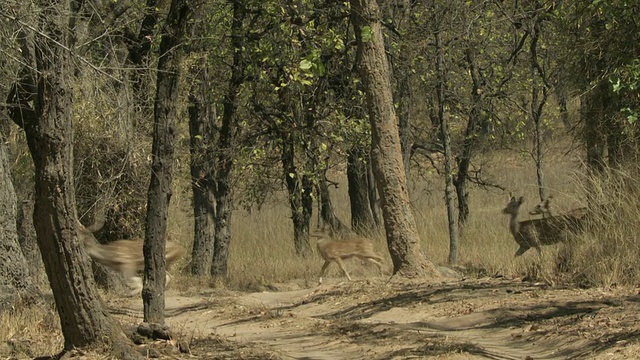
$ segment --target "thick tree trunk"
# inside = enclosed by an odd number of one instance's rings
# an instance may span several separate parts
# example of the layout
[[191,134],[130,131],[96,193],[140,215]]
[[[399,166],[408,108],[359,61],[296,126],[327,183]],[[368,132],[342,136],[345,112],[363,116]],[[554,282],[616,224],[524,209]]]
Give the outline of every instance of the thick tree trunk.
[[388,65],[381,28],[379,10],[375,0],[351,0],[352,16],[360,58],[359,71],[366,89],[372,133],[372,160],[375,179],[381,194],[382,208],[388,245],[394,267],[394,274],[410,277],[429,275],[437,277],[438,273],[433,264],[425,259],[421,251],[421,245],[416,226],[415,219],[410,206],[395,112],[392,96]]
[[211,106],[211,99],[207,96],[209,80],[207,74],[207,68],[203,61],[198,68],[194,68],[194,85],[189,96],[189,127],[190,131],[191,175],[194,215],[194,241],[192,249],[191,273],[196,276],[208,276],[213,261],[215,234],[215,210],[214,206],[215,198],[215,183],[213,166],[215,159],[213,148],[216,141],[213,126],[216,117],[215,108]]
[[175,154],[174,144],[176,132],[176,105],[181,61],[183,56],[183,50],[179,48],[184,36],[194,24],[190,16],[200,7],[201,1],[172,0],[160,46],[154,112],[154,131],[152,152],[151,179],[148,194],[147,213],[143,251],[145,259],[144,284],[142,295],[144,307],[144,322],[164,324],[165,254],[167,220],[169,204],[172,192],[173,166]]
[[364,236],[370,233],[376,227],[376,223],[374,219],[371,205],[369,200],[367,174],[369,169],[364,157],[369,153],[359,148],[352,148],[349,152],[348,156],[347,167],[348,190],[350,203],[351,217],[351,227],[357,233]]
[[[16,225],[17,207],[16,209],[17,201],[10,174],[7,159],[5,146],[0,135],[0,249],[0,287],[9,287],[12,293],[16,294],[21,298],[32,300],[42,296],[32,280],[30,268],[18,242]],[[0,309],[2,308],[4,304],[0,304]]]
[[[112,319],[101,302],[92,277],[91,266],[79,240],[73,181],[73,87],[74,61],[70,49],[74,48],[76,17],[81,5],[79,1],[49,1],[42,5],[42,12],[39,17],[41,32],[35,35],[35,55],[32,59],[28,46],[21,45],[22,55],[25,62],[21,80],[13,87],[9,97],[9,113],[15,123],[24,128],[35,169],[35,211],[33,215],[39,246],[60,319],[65,350],[100,345],[111,349],[112,354],[118,358],[129,358],[134,354],[117,322]],[[37,72],[31,73],[30,67],[35,57]],[[29,100],[33,100],[34,108],[30,106]],[[34,89],[30,84],[38,84]]]

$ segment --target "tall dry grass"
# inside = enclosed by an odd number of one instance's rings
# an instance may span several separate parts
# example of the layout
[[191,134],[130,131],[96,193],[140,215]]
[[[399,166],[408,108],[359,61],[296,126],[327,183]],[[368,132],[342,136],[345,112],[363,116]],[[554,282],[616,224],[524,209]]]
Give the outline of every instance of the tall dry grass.
[[[508,216],[501,213],[508,199],[508,191],[524,196],[528,200],[523,207],[523,219],[529,218],[527,211],[538,203],[538,193],[534,167],[517,155],[507,151],[494,153],[486,159],[484,173],[491,181],[504,187],[509,191],[492,188],[485,189],[474,186],[470,188],[471,216],[462,236],[459,259],[461,264],[481,276],[488,275],[522,276],[537,268],[539,259],[535,251],[526,252],[523,257],[513,258],[518,247],[508,229]],[[271,284],[294,281],[303,286],[315,285],[322,263],[320,257],[301,259],[295,255],[289,206],[285,195],[281,194],[259,211],[248,212],[237,209],[231,222],[233,235],[230,253],[228,288],[242,290],[256,290],[263,289]],[[411,182],[411,202],[425,254],[436,264],[445,265],[448,257],[449,239],[441,178],[435,176],[431,178],[420,178]],[[554,198],[558,212],[582,206],[586,200],[578,181],[580,164],[574,157],[558,156],[552,157],[545,167],[548,191]],[[189,194],[184,192],[175,199],[170,229],[182,239],[187,250],[190,246],[192,220],[189,214]],[[332,173],[331,180],[345,184],[334,190],[331,195],[337,214],[348,225],[350,220],[346,178],[342,173]],[[546,246],[542,267],[548,273],[555,273],[557,253],[566,245]],[[392,266],[386,247],[386,240],[382,234],[373,238],[377,251],[385,255],[385,272],[390,274]],[[361,265],[356,261],[351,261],[346,264],[354,276],[375,276],[375,269]],[[331,266],[327,277],[341,276],[337,267]],[[177,281],[183,284],[193,284],[193,281]]]
[[589,195],[585,204],[589,209],[589,215],[585,221],[587,230],[577,238],[561,258],[563,267],[567,269],[570,279],[577,284],[586,286],[637,285],[640,275],[638,264],[640,257],[640,243],[638,237],[638,225],[640,225],[640,165],[635,163],[616,170],[608,169],[602,174],[581,177],[579,183],[579,191]]

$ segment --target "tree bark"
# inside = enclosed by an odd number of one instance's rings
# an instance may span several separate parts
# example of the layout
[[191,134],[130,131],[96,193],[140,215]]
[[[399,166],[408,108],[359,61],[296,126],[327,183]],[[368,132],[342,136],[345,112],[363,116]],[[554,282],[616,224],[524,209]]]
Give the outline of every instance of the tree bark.
[[152,153],[151,178],[148,194],[147,213],[143,251],[145,259],[144,282],[142,294],[144,309],[144,322],[164,324],[165,258],[166,233],[168,209],[172,192],[173,166],[175,156],[176,114],[176,105],[181,61],[184,53],[179,47],[185,35],[193,25],[191,15],[200,8],[202,1],[172,0],[160,46],[158,67],[157,84],[154,107],[154,129]]
[[193,83],[189,96],[189,121],[191,162],[190,166],[194,214],[194,241],[192,249],[191,273],[196,276],[208,276],[210,271],[214,252],[215,230],[215,183],[214,172],[215,154],[213,150],[216,142],[216,135],[213,127],[216,118],[215,107],[211,106],[212,100],[207,95],[210,82],[205,61],[201,61],[192,71],[194,75],[192,79]]
[[372,162],[375,179],[381,195],[382,208],[388,245],[394,267],[394,274],[409,277],[429,275],[437,277],[438,273],[432,263],[425,259],[421,251],[421,245],[417,230],[414,216],[410,207],[401,148],[391,89],[389,70],[381,28],[379,8],[375,0],[351,0],[352,20],[354,25],[360,61],[358,69],[366,89],[372,133]]
[[351,227],[357,233],[364,236],[368,234],[376,227],[376,223],[374,219],[371,205],[369,200],[367,175],[368,171],[368,167],[365,158],[368,152],[356,147],[351,149],[348,154],[347,169],[348,190],[350,203],[351,215]]
[[[22,78],[12,89],[9,96],[9,113],[15,123],[24,128],[35,169],[35,211],[33,215],[39,246],[60,319],[65,350],[99,345],[108,347],[116,358],[131,358],[134,353],[116,321],[111,318],[101,301],[94,282],[89,261],[79,241],[73,179],[73,88],[74,60],[70,49],[74,48],[76,22],[82,1],[46,1],[42,6],[39,18],[41,32],[35,35],[35,55],[32,59],[28,46],[21,46],[22,54],[25,65]],[[31,73],[29,68],[34,58],[37,72]],[[33,100],[34,108],[31,107],[29,100]]]
[[233,194],[231,186],[234,154],[234,146],[238,131],[237,104],[238,95],[244,81],[246,66],[244,59],[244,40],[243,25],[246,15],[244,4],[238,1],[233,1],[233,19],[231,25],[231,45],[233,53],[233,60],[227,92],[223,102],[224,107],[220,132],[216,162],[216,208],[214,254],[211,270],[211,275],[215,277],[226,277],[228,273],[229,249],[232,237],[231,220],[233,209]]
[[17,238],[29,268],[29,273],[35,285],[40,286],[46,284],[46,276],[42,259],[37,242],[37,238],[33,221],[34,205],[33,198],[21,201],[18,205],[16,218]]
[[[41,294],[33,282],[29,265],[22,251],[18,241],[16,225],[16,221],[17,211],[16,210],[17,200],[10,174],[4,141],[0,135],[0,250],[0,286],[9,287],[12,293],[17,294],[19,298],[24,298],[30,301],[41,297]],[[0,304],[1,309],[4,305]]]
[[320,169],[318,184],[319,193],[318,200],[320,203],[320,215],[324,224],[328,224],[334,233],[342,234],[348,231],[348,228],[342,222],[335,213],[330,196],[329,185],[326,175],[328,167],[328,158],[324,163],[324,169]]
[[289,131],[281,133],[282,145],[282,152],[281,156],[284,172],[285,181],[288,192],[294,231],[294,242],[296,253],[301,256],[306,257],[311,255],[311,247],[309,237],[310,224],[312,213],[313,201],[311,196],[313,184],[307,175],[300,174],[295,166],[294,145],[293,135]]

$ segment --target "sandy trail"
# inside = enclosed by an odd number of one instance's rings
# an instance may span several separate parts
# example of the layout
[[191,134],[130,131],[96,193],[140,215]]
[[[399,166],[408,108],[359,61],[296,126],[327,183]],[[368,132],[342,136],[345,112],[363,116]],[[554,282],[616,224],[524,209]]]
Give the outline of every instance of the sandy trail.
[[[267,350],[272,358],[295,359],[413,359],[434,358],[450,360],[467,359],[617,359],[640,358],[640,298],[635,289],[591,290],[555,288],[502,279],[488,279],[431,284],[408,282],[387,284],[380,280],[368,279],[348,283],[334,281],[319,287],[278,292],[207,294],[189,297],[171,295],[166,300],[166,322],[179,332],[194,337],[201,337],[213,334],[245,347],[256,347]],[[120,315],[140,322],[141,302],[130,299],[119,306]]]

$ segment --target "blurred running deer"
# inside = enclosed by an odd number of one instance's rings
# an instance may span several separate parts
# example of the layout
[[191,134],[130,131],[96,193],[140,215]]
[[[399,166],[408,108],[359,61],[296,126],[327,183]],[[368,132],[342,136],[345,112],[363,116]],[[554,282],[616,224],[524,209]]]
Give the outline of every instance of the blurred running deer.
[[[99,230],[102,226],[92,225],[88,227],[83,226],[78,220],[79,235],[84,245],[85,250],[92,259],[123,275],[131,289],[129,296],[135,295],[141,292],[143,287],[143,280],[137,275],[144,271],[143,243],[143,239],[125,240],[119,240],[104,244],[100,244],[95,238],[93,233]],[[182,250],[178,245],[171,241],[167,241],[165,258],[166,262],[166,267],[168,268],[182,255]],[[169,284],[171,278],[170,274],[166,271],[165,286]]]
[[383,275],[382,264],[383,258],[374,252],[372,240],[362,237],[357,237],[342,241],[334,240],[329,237],[325,232],[316,232],[310,236],[318,238],[317,243],[317,249],[320,255],[325,261],[320,272],[319,283],[322,284],[324,274],[331,262],[336,262],[349,281],[352,280],[344,265],[343,260],[355,257],[371,262],[377,266],[381,275]]
[[541,246],[555,244],[561,242],[565,239],[567,227],[567,223],[553,218],[555,217],[518,221],[520,207],[524,202],[524,196],[518,199],[512,197],[502,212],[510,215],[509,230],[520,247],[516,252],[515,257],[520,256],[530,248],[535,248],[541,257],[542,251]]

